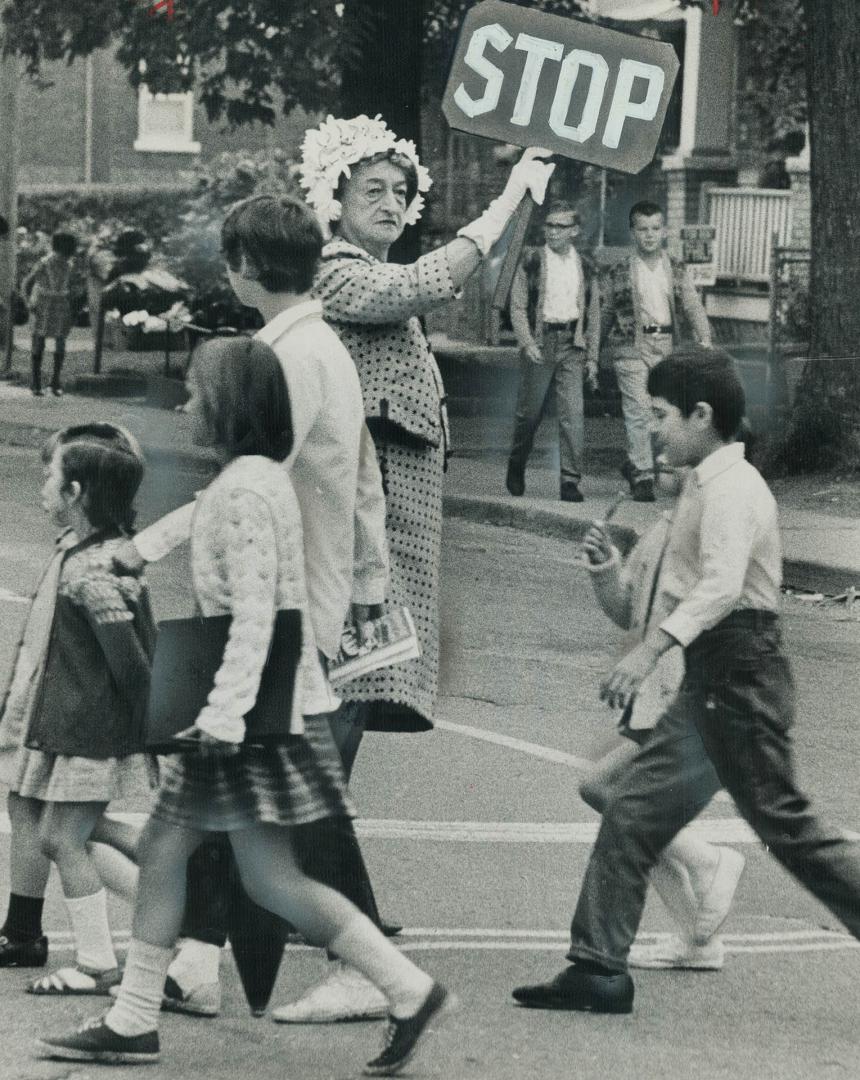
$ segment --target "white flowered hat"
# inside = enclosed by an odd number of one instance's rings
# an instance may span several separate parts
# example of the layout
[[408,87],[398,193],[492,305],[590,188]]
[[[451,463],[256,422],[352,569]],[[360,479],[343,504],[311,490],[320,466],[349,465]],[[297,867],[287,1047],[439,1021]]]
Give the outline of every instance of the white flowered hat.
[[404,217],[404,224],[414,224],[420,217],[424,204],[423,193],[429,190],[432,182],[428,170],[420,164],[414,142],[396,137],[379,115],[372,119],[364,114],[345,121],[329,115],[319,127],[307,130],[302,147],[302,158],[299,174],[301,186],[306,190],[306,199],[324,224],[339,220],[342,208],[335,195],[341,176],[351,176],[351,166],[376,155],[394,152],[408,159],[414,167],[417,175],[417,193],[407,208]]

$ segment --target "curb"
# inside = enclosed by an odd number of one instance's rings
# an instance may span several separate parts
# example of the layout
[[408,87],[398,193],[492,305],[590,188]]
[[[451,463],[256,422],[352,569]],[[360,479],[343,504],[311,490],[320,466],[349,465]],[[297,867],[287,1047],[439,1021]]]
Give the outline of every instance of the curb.
[[[457,494],[443,495],[443,515],[450,516],[483,524],[512,528],[564,540],[579,541],[583,538],[591,523],[591,518],[582,518],[554,510],[521,503],[515,503],[489,497]],[[610,526],[615,541],[624,554],[629,551],[638,538],[638,533],[632,527],[614,524]]]
[[[575,517],[556,510],[509,502],[489,497],[452,494],[443,497],[443,513],[449,516],[484,524],[511,528],[570,541],[581,541],[590,524],[590,519]],[[838,595],[854,582],[860,587],[860,572],[857,568],[832,566],[805,559],[783,557],[783,587],[803,591],[820,592],[826,595]],[[625,555],[638,539],[639,534],[635,528],[613,523],[610,527],[615,543]]]
[[[513,528],[525,532],[576,542],[583,538],[591,519],[567,514],[559,510],[495,498],[451,493],[443,496],[443,515],[488,525]],[[854,568],[825,565],[806,559],[783,558],[784,587],[836,595],[853,583],[860,585],[860,573]],[[143,445],[143,450],[149,461],[171,465],[205,474],[211,470],[212,460],[203,452]],[[53,428],[0,420],[0,444],[39,450]],[[612,524],[615,542],[623,552],[627,552],[639,537],[637,531],[629,526]]]
[[[160,447],[142,443],[142,449],[148,461],[171,465],[200,472],[209,472],[214,460],[204,451],[197,451]],[[54,426],[40,426],[28,423],[21,423],[10,421],[0,421],[0,445],[39,450],[50,435],[56,430]]]

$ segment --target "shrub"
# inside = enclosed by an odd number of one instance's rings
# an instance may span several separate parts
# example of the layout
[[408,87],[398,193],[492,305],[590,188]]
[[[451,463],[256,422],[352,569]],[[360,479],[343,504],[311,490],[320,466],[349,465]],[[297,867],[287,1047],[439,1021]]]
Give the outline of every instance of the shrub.
[[220,228],[228,207],[239,200],[261,193],[301,195],[296,177],[297,167],[281,149],[253,152],[226,152],[196,168],[196,192],[186,206],[178,230],[166,240],[164,251],[169,269],[191,285],[196,297],[196,304],[192,314],[195,323],[210,329],[226,326],[242,329],[257,326],[257,316],[238,302],[230,289],[220,251]]

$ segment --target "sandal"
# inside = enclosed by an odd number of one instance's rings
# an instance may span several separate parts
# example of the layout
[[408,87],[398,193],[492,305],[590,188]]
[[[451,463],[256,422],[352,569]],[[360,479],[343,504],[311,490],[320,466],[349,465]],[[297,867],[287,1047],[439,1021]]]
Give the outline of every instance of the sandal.
[[78,995],[88,995],[107,996],[111,987],[121,983],[122,974],[119,967],[102,971],[91,971],[77,965],[59,969],[35,980],[26,987],[26,992],[37,995],[67,996]]

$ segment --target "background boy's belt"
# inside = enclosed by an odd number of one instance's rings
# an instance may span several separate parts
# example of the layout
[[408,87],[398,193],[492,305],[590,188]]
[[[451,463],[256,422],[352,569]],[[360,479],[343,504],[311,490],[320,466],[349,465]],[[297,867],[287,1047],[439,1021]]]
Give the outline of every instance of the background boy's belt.
[[644,334],[672,334],[672,325],[656,324],[646,324],[642,329]]
[[544,331],[555,331],[559,332],[570,331],[575,331],[579,320],[571,320],[566,322],[544,322],[543,327]]

